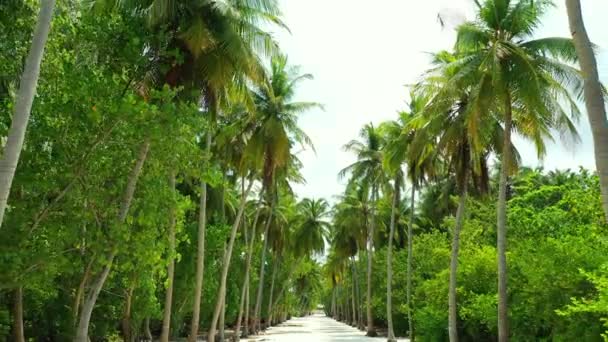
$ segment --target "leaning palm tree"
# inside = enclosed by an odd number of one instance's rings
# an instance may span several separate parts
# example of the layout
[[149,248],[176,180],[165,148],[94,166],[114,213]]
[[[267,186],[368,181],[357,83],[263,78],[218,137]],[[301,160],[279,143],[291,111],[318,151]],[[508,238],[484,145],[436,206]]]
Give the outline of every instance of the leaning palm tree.
[[[551,0],[486,0],[478,3],[478,14],[475,22],[467,22],[458,28],[456,48],[459,59],[456,63],[462,71],[450,80],[455,83],[471,82],[473,90],[469,102],[477,109],[473,112],[478,116],[495,115],[503,124],[503,138],[497,210],[498,297],[498,333],[500,342],[508,341],[506,233],[507,219],[507,184],[509,176],[515,168],[511,151],[511,134],[514,130],[535,143],[538,154],[542,156],[545,152],[544,138],[550,138],[552,128],[560,131],[564,137],[576,137],[576,128],[571,118],[577,118],[580,114],[568,88],[580,93],[582,86],[580,72],[566,63],[576,61],[576,53],[572,40],[565,38],[552,38],[530,39],[534,31],[539,25],[541,17],[552,4]],[[568,114],[561,105],[564,101],[572,110]]]
[[13,115],[7,138],[0,161],[0,228],[2,225],[3,219],[14,176],[23,144],[40,72],[40,67],[46,43],[50,29],[53,12],[55,5],[55,0],[41,0],[39,15],[32,39],[32,44],[24,66],[16,99],[14,115]]
[[588,36],[583,20],[580,0],[566,0],[566,6],[568,14],[570,29],[575,47],[579,60],[584,81],[584,93],[587,112],[593,136],[596,167],[600,180],[603,208],[606,220],[608,220],[608,121],[606,114],[604,95],[605,92],[599,80],[597,64],[592,44]]
[[373,325],[373,320],[371,300],[372,292],[371,286],[372,268],[373,248],[375,229],[375,206],[379,196],[379,189],[387,183],[387,176],[382,165],[382,148],[383,144],[382,137],[375,126],[371,123],[365,125],[360,132],[361,141],[357,140],[353,140],[344,146],[344,149],[355,154],[357,159],[355,162],[340,171],[339,178],[344,178],[348,173],[351,177],[349,183],[358,183],[363,184],[370,189],[369,193],[370,209],[368,230],[367,233],[367,288],[367,336],[373,336],[377,335]]

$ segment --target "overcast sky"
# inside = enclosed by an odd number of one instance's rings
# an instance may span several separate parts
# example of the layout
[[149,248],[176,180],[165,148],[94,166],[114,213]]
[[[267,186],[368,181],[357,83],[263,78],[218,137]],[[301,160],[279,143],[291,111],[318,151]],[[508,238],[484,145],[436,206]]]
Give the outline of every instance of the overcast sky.
[[[404,108],[407,97],[406,84],[413,84],[429,66],[429,52],[452,48],[455,37],[454,29],[441,28],[437,18],[439,13],[450,16],[450,21],[458,22],[460,18],[472,18],[473,10],[472,0],[377,0],[372,2],[360,0],[280,0],[285,20],[292,33],[277,32],[277,37],[291,64],[300,65],[303,72],[312,73],[316,79],[301,83],[298,93],[298,100],[315,101],[324,104],[326,111],[314,110],[303,115],[300,121],[301,127],[311,136],[317,152],[307,151],[298,154],[304,164],[303,172],[308,184],[294,187],[299,196],[331,199],[342,191],[344,186],[337,178],[337,172],[354,160],[354,156],[341,150],[343,145],[357,136],[361,127],[368,122],[378,123],[395,118],[398,110]],[[533,166],[542,164],[546,169],[563,168],[577,169],[579,165],[589,168],[594,168],[592,143],[587,118],[583,117],[579,125],[583,139],[582,143],[574,147],[564,147],[560,144],[550,146],[547,157],[541,163],[536,159],[533,147],[519,140],[515,141],[526,165]],[[608,27],[606,16],[608,12],[608,0],[582,0],[585,24],[592,40],[601,48],[599,61],[600,75],[605,84],[608,80]],[[563,0],[556,0],[557,7],[549,12],[537,33],[537,37],[556,36],[569,36],[567,16]]]

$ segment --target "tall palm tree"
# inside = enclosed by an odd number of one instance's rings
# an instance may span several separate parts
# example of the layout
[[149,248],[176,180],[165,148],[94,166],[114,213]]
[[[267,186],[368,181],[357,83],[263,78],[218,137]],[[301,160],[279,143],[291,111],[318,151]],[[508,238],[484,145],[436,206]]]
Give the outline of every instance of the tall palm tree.
[[[253,89],[253,102],[255,107],[250,116],[250,120],[247,126],[251,136],[245,147],[244,154],[250,160],[257,161],[257,168],[262,170],[263,193],[270,199],[272,209],[275,204],[277,179],[276,175],[278,170],[288,170],[292,159],[290,150],[294,143],[312,147],[312,141],[298,125],[298,116],[302,113],[313,108],[320,107],[319,103],[294,101],[297,87],[300,81],[313,78],[310,74],[301,74],[298,67],[288,65],[287,57],[279,54],[271,58],[269,78]],[[259,319],[259,311],[261,307],[262,293],[261,286],[258,291],[254,313],[254,322]],[[214,326],[220,313],[216,308],[208,336],[210,340],[214,338],[215,330]],[[270,215],[266,222],[265,236],[268,237],[268,229],[272,219]],[[260,280],[263,284],[264,267],[260,268]],[[262,252],[262,265],[265,260],[265,247]],[[265,238],[264,246],[269,239]]]
[[330,224],[327,220],[330,214],[328,201],[321,199],[314,199],[304,198],[298,205],[298,213],[300,222],[294,233],[293,239],[298,242],[294,246],[294,254],[301,256],[311,256],[311,254],[322,254],[325,249],[325,242],[329,237],[329,228]]
[[[458,28],[456,48],[462,72],[451,78],[454,83],[462,81],[471,82],[473,89],[469,102],[477,108],[473,115],[497,115],[502,122],[504,131],[497,213],[498,295],[498,329],[500,342],[508,341],[506,233],[507,181],[514,168],[511,150],[511,134],[514,130],[534,142],[540,155],[545,153],[544,138],[550,138],[551,129],[558,129],[565,136],[576,136],[576,128],[570,117],[577,118],[580,113],[567,87],[579,92],[582,85],[579,71],[564,62],[577,61],[573,42],[566,38],[551,38],[531,39],[534,29],[539,26],[541,17],[552,4],[551,0],[486,0],[478,3],[478,16],[474,22],[467,22]],[[568,114],[561,106],[563,100],[573,109]]]
[[592,44],[587,33],[582,15],[580,0],[566,0],[566,6],[568,14],[570,30],[572,35],[574,45],[578,56],[584,82],[584,94],[586,107],[589,121],[592,131],[594,142],[594,148],[597,172],[599,174],[603,208],[606,220],[608,220],[608,120],[606,116],[605,102],[604,97],[605,93],[599,80],[597,64]]
[[53,12],[55,5],[55,0],[40,0],[40,9],[36,26],[34,30],[31,47],[26,60],[20,83],[15,105],[15,111],[13,116],[0,162],[0,228],[2,225],[3,219],[15,172],[20,156],[28,123],[32,105],[36,91],[40,71],[40,67],[50,29]]
[[343,178],[349,173],[351,177],[350,182],[363,184],[370,189],[369,193],[370,209],[369,222],[367,234],[367,299],[367,336],[373,336],[377,335],[373,325],[373,318],[371,300],[372,291],[371,286],[373,248],[375,229],[375,209],[376,202],[379,196],[379,189],[388,181],[382,165],[382,148],[383,144],[382,137],[375,126],[371,123],[365,125],[360,132],[361,141],[357,140],[353,140],[344,146],[345,151],[353,152],[356,156],[357,160],[353,163],[340,171],[339,177]]

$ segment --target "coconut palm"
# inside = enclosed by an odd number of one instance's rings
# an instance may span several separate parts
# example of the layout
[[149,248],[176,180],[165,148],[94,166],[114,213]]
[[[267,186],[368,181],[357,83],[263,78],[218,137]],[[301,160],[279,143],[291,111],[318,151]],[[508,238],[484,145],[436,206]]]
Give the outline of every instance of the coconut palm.
[[0,227],[1,227],[16,168],[18,163],[24,140],[32,105],[36,91],[40,70],[40,66],[49,32],[55,4],[55,0],[41,0],[39,15],[33,35],[31,48],[27,57],[21,78],[19,88],[16,99],[15,110],[8,133],[7,138],[0,161]]
[[[581,115],[568,89],[580,92],[582,82],[579,71],[564,62],[576,62],[576,54],[572,40],[565,38],[552,38],[530,39],[534,31],[539,25],[541,17],[552,4],[551,0],[486,0],[478,3],[478,14],[475,22],[467,22],[458,28],[456,49],[460,59],[456,62],[461,71],[452,78],[453,86],[460,82],[472,82],[470,104],[476,109],[472,112],[474,116],[497,115],[504,125],[503,144],[497,213],[498,293],[498,321],[499,341],[508,341],[506,236],[507,180],[515,167],[511,150],[511,132],[515,131],[533,142],[541,156],[546,152],[543,139],[551,137],[551,128],[560,131],[564,137],[576,137],[575,123],[571,120]],[[568,114],[561,106],[562,100],[573,109]]]
[[372,268],[373,248],[375,229],[375,206],[379,196],[379,189],[387,183],[387,176],[382,165],[382,148],[383,144],[382,137],[376,127],[371,123],[365,125],[359,133],[361,140],[353,140],[344,146],[344,149],[355,154],[357,159],[355,162],[340,171],[339,177],[343,178],[350,173],[350,182],[359,183],[369,187],[370,205],[369,222],[367,234],[367,260],[368,264],[367,271],[367,336],[376,336],[376,332],[373,325],[373,319],[371,301],[371,282]]
[[588,36],[583,19],[580,0],[566,0],[566,5],[573,41],[579,60],[582,73],[584,80],[584,95],[587,112],[593,136],[596,167],[600,180],[603,208],[606,220],[608,220],[608,126],[604,98],[604,91],[599,80],[597,64],[592,44]]
[[298,211],[300,223],[294,233],[293,239],[298,242],[293,246],[295,247],[294,254],[302,256],[311,256],[311,254],[323,254],[325,247],[325,242],[329,237],[329,228],[330,224],[327,220],[329,213],[329,205],[325,199],[314,199],[304,198],[298,205]]

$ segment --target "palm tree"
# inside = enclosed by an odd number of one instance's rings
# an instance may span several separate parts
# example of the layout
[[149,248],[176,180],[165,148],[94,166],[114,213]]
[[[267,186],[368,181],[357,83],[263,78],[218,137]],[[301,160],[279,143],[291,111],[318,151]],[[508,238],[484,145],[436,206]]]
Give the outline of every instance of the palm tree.
[[[291,164],[295,161],[290,151],[295,142],[304,146],[312,146],[311,139],[298,127],[298,116],[309,109],[322,107],[318,103],[294,101],[295,91],[299,82],[313,77],[309,74],[301,74],[298,67],[288,65],[287,57],[279,55],[271,58],[270,77],[265,82],[254,90],[254,98],[255,110],[250,119],[250,127],[251,137],[245,149],[245,153],[250,159],[258,162],[262,173],[263,192],[273,207],[277,196],[276,190],[277,179],[276,175],[278,171],[284,172],[283,179],[294,176]],[[257,330],[262,297],[262,288],[259,287],[254,312],[254,325]],[[264,267],[260,268],[260,282],[262,283],[264,276]],[[265,261],[266,246],[262,251],[262,265]],[[264,233],[268,237],[267,227]],[[271,223],[267,221],[266,227]]]
[[[456,63],[462,72],[454,76],[450,83],[471,82],[473,88],[469,101],[474,108],[473,115],[497,115],[503,123],[503,144],[497,213],[498,295],[498,329],[500,342],[508,341],[506,233],[507,181],[515,167],[511,153],[511,132],[515,130],[535,143],[539,156],[545,153],[543,139],[550,137],[551,129],[557,129],[565,136],[575,136],[575,126],[569,116],[577,118],[580,114],[566,86],[579,91],[582,84],[579,71],[564,63],[577,60],[573,42],[566,38],[545,38],[529,40],[535,28],[539,26],[541,17],[552,4],[551,0],[486,0],[478,4],[478,17],[476,21],[463,24],[458,29],[456,48],[459,59]],[[560,101],[566,102],[573,110],[569,115],[562,107]]]
[[608,220],[608,124],[606,113],[604,98],[604,91],[599,80],[597,64],[592,44],[588,36],[583,20],[580,0],[566,0],[566,4],[573,41],[579,60],[583,78],[584,78],[584,93],[587,112],[593,136],[596,165],[597,172],[599,174],[603,208],[606,220]]
[[357,140],[353,140],[344,146],[344,150],[352,152],[356,155],[358,161],[356,161],[339,172],[339,177],[344,178],[347,174],[351,175],[350,182],[363,184],[370,189],[369,193],[370,197],[370,209],[369,222],[367,234],[367,332],[368,337],[377,335],[373,325],[373,319],[371,301],[371,284],[372,268],[373,248],[375,228],[375,210],[374,210],[379,193],[379,188],[386,184],[387,178],[382,165],[382,154],[381,150],[383,144],[382,137],[376,128],[371,123],[365,125],[360,132],[361,141]]
[[459,70],[449,63],[456,61],[456,56],[444,51],[435,55],[433,60],[435,67],[427,72],[423,81],[416,86],[416,91],[425,94],[430,100],[419,119],[414,124],[419,127],[419,139],[424,141],[431,140],[436,142],[436,150],[443,158],[447,164],[448,172],[453,171],[455,175],[459,198],[452,240],[452,248],[450,268],[449,301],[449,337],[451,342],[458,342],[456,291],[457,273],[460,233],[464,220],[465,207],[469,184],[471,179],[475,180],[474,185],[484,193],[488,190],[488,181],[487,156],[491,153],[500,153],[502,149],[500,143],[503,132],[499,122],[492,117],[480,122],[480,117],[472,114],[474,110],[468,103],[471,90],[466,83],[458,87],[452,87],[447,84]]
[[294,246],[294,253],[299,256],[311,256],[311,254],[323,254],[325,247],[325,241],[329,236],[329,228],[330,224],[327,220],[329,213],[329,205],[325,199],[314,199],[304,198],[298,205],[298,213],[300,222],[297,229],[295,230],[293,239],[298,242]]
[[50,29],[53,12],[55,5],[55,0],[41,0],[39,15],[33,35],[31,48],[27,57],[21,79],[15,105],[15,111],[13,116],[0,162],[0,228],[2,225],[3,219],[15,172],[20,156],[28,123],[32,105],[36,91],[44,50]]

